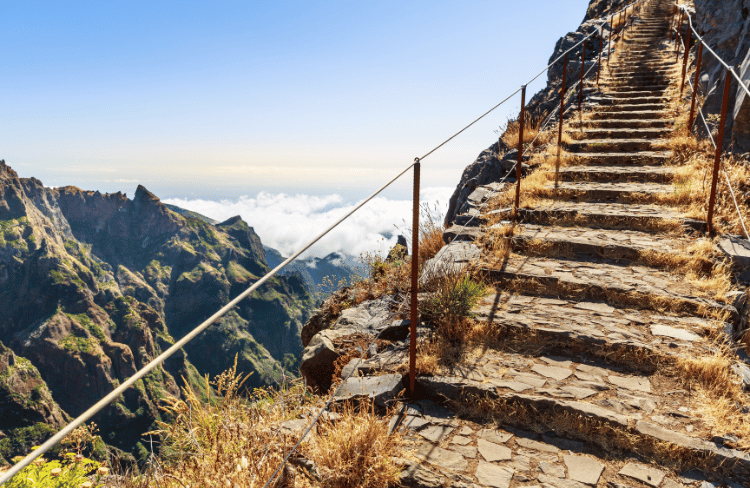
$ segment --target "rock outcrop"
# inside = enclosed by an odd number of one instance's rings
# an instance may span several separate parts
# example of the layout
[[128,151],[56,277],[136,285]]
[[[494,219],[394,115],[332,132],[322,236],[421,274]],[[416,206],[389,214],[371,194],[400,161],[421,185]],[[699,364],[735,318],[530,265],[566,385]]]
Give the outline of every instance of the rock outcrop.
[[[742,78],[746,85],[750,80],[750,0],[694,0],[694,18],[696,30],[703,35],[705,41],[724,61],[735,68],[735,72]],[[738,83],[735,78],[731,84],[730,99],[724,143],[725,151],[730,148],[739,153],[750,152],[750,99],[744,91],[738,89]],[[709,53],[704,50],[699,92],[707,95],[703,111],[708,115],[720,113],[726,73],[724,66]],[[698,119],[696,126],[705,137],[706,131],[702,122]]]

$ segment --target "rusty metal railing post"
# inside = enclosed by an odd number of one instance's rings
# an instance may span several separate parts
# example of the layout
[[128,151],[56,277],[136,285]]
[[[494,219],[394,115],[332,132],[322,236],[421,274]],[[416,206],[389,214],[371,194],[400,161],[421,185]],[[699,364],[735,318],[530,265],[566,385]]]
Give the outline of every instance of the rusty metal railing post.
[[714,233],[713,222],[712,223],[716,196],[716,191],[721,154],[722,153],[723,141],[727,110],[732,77],[731,68],[727,70],[725,82],[722,105],[718,136],[716,142],[716,148],[713,171],[712,178],[711,191],[709,199],[707,221],[707,229],[710,235]]
[[518,159],[516,169],[516,176],[517,180],[514,207],[514,218],[518,218],[520,202],[520,192],[522,173],[523,141],[525,121],[525,103],[526,85],[523,84],[521,92],[521,106],[519,122]]
[[581,71],[579,84],[579,88],[578,107],[579,114],[581,113],[582,105],[583,85],[583,81],[585,70],[585,61],[586,43],[585,40],[582,44],[581,67]]
[[558,154],[561,148],[564,117],[564,102],[566,86],[566,77],[568,57],[566,52],[565,58],[564,56],[563,72],[561,88],[560,97],[561,95],[560,112],[559,120],[558,143]]
[[409,371],[410,391],[413,395],[415,389],[416,363],[417,332],[418,316],[418,282],[419,248],[419,204],[420,182],[420,168],[421,164],[419,158],[415,158],[414,171],[413,194],[413,212],[412,235],[411,286],[410,321],[410,335],[409,354],[410,362]]
[[678,31],[676,35],[676,53],[675,62],[678,62],[680,53],[679,48],[680,50],[681,33]]
[[698,86],[702,61],[703,43],[700,43],[698,53],[696,65],[695,79],[693,89],[691,104],[688,126],[689,131],[692,132],[693,130],[693,126],[695,113],[696,97]]
[[603,47],[603,27],[600,27],[600,33],[599,31],[600,37],[600,47],[598,56],[597,73],[596,82],[598,88],[599,85],[600,74],[601,66],[601,59]]
[[610,18],[610,24],[609,22],[610,27],[608,45],[608,56],[607,61],[609,67],[612,51],[612,39],[614,32],[614,14],[612,14]]
[[681,95],[683,94],[684,90],[685,81],[687,65],[688,60],[689,56],[691,39],[691,32],[688,24],[687,28],[685,50],[683,61],[682,72],[681,91]]

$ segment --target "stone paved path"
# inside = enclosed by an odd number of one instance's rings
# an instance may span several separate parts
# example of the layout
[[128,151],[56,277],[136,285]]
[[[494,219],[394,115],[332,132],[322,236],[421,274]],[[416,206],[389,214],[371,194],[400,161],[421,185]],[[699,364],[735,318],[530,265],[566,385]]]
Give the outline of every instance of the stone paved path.
[[[671,194],[677,191],[665,141],[675,120],[668,108],[670,82],[678,71],[671,48],[667,48],[669,1],[650,0],[622,43],[625,47],[602,73],[600,87],[588,85],[587,118],[569,122],[575,138],[566,150],[577,158],[575,163],[548,174],[550,185],[539,207],[520,208],[520,222],[510,224],[511,209],[485,211],[482,206],[501,185],[478,188],[470,198],[471,211],[459,216],[444,238],[459,250],[473,240],[481,250],[479,269],[499,289],[474,307],[475,319],[497,329],[502,344],[466,350],[460,365],[442,366],[431,376],[418,377],[418,389],[431,399],[407,404],[392,420],[392,427],[405,430],[414,444],[405,458],[410,474],[404,481],[409,486],[457,486],[585,488],[750,486],[750,455],[738,449],[738,439],[720,433],[676,365],[689,359],[712,357],[717,334],[733,332],[739,313],[731,304],[669,265],[669,256],[685,258],[705,223],[683,217],[676,207],[638,203],[638,198]],[[714,263],[707,257],[698,273],[710,274]]]

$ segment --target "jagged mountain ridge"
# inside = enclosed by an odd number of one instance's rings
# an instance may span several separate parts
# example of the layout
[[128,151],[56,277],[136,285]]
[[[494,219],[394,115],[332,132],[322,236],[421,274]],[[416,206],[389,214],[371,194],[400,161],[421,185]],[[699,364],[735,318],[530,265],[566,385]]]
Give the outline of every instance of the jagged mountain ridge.
[[[0,418],[18,417],[28,419],[15,427],[45,426],[59,427],[66,415],[78,415],[269,270],[261,241],[251,228],[237,216],[216,225],[171,211],[141,185],[131,201],[123,193],[105,194],[69,187],[46,189],[38,179],[20,178],[3,160],[0,164],[0,310],[0,339],[4,360],[0,361]],[[135,451],[140,437],[159,416],[157,402],[163,395],[179,395],[183,377],[194,388],[203,388],[202,374],[216,375],[231,366],[236,353],[240,370],[253,373],[247,385],[260,386],[279,381],[283,369],[293,371],[302,351],[299,332],[314,303],[298,276],[275,277],[166,363],[95,418],[106,441],[128,451]],[[0,441],[0,457],[18,453],[3,449],[5,439]],[[43,412],[35,417],[23,413],[33,411]],[[38,390],[33,400],[26,391]]]

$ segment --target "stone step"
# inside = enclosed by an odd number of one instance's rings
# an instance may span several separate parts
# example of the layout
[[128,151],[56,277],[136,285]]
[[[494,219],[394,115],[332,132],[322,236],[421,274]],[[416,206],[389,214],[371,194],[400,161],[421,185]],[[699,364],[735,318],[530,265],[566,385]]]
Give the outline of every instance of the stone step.
[[666,124],[659,127],[629,127],[589,128],[579,131],[575,131],[576,137],[583,135],[585,139],[630,139],[653,138],[659,138],[669,133],[671,129],[666,127]]
[[656,149],[663,146],[667,141],[663,139],[633,138],[613,138],[609,139],[589,139],[577,140],[569,144],[568,151],[576,153],[602,153],[625,152],[648,151]]
[[574,154],[580,164],[589,166],[594,165],[602,165],[602,166],[627,164],[647,166],[654,165],[663,165],[667,164],[671,161],[673,154],[668,151],[641,151],[637,152],[633,152],[587,153],[583,152]]
[[[432,442],[422,444],[417,450],[436,470],[465,471],[470,463],[463,456],[481,457],[474,474],[482,485],[509,487],[516,472],[524,480],[540,481],[545,487],[572,488],[591,486],[619,486],[681,487],[674,479],[683,480],[670,471],[632,461],[643,456],[661,466],[678,464],[682,470],[702,471],[709,476],[731,476],[739,480],[750,476],[750,460],[745,453],[714,443],[708,423],[680,409],[679,405],[693,405],[690,392],[678,381],[663,374],[636,374],[599,362],[573,356],[516,354],[499,350],[487,350],[486,355],[465,366],[443,370],[440,375],[417,377],[417,398],[429,398],[466,414],[439,414],[433,418],[446,420],[417,433]],[[449,418],[486,418],[488,411],[503,428],[483,429],[479,426],[451,424]],[[618,462],[616,468],[606,473],[606,465],[593,456],[582,456],[586,452],[607,453],[607,458]],[[539,465],[535,470],[530,462],[533,457]],[[624,477],[624,484],[617,482],[616,474]],[[465,478],[464,484],[473,482],[473,478]],[[543,436],[528,429],[545,432]],[[560,464],[560,456],[569,476]],[[601,481],[603,472],[608,482]]]
[[[632,112],[655,111],[661,111],[665,116],[669,114],[665,112],[668,108],[667,102],[646,103],[639,103],[622,102],[614,104],[609,104],[602,108],[604,111],[609,113],[614,112]],[[593,108],[593,104],[587,102],[587,108]]]
[[669,83],[653,84],[655,83],[647,84],[632,84],[605,82],[600,80],[600,85],[601,89],[611,92],[631,92],[636,91],[640,92],[644,91],[659,92],[663,92],[669,88],[670,84]]
[[667,77],[680,73],[680,69],[676,68],[663,68],[665,69],[646,67],[612,67],[603,71],[608,75],[620,77],[662,76]]
[[[660,483],[666,488],[686,488],[682,483],[711,476],[694,470],[684,476],[666,469],[660,469],[633,459],[622,460],[622,453],[609,452],[588,439],[572,440],[561,432],[562,437],[549,432],[542,435],[526,430],[530,426],[511,427],[511,423],[501,422],[502,426],[482,418],[487,416],[466,417],[460,394],[464,392],[462,381],[450,376],[419,378],[416,383],[428,393],[432,386],[438,385],[443,389],[450,388],[450,394],[455,395],[453,402],[444,398],[430,399],[426,397],[406,402],[391,419],[392,428],[407,432],[413,441],[404,447],[409,459],[402,458],[403,466],[399,485],[408,487],[435,488],[446,486],[503,488],[540,485],[518,484],[527,480],[537,481],[547,488],[583,488],[597,486],[625,487],[636,486],[650,486]],[[457,368],[458,375],[472,373]],[[640,401],[627,399],[635,406]],[[641,485],[648,481],[652,485]]]
[[618,69],[625,68],[629,71],[636,69],[645,69],[649,68],[662,69],[672,69],[677,67],[673,61],[661,61],[639,62],[618,61],[612,63],[607,66],[608,69]]
[[[704,221],[687,218],[675,210],[654,205],[595,202],[580,203],[564,202],[552,202],[549,207],[537,209],[519,208],[519,214],[523,222],[540,224],[563,223],[568,223],[577,225],[594,226],[605,229],[620,229],[637,230],[649,232],[659,232],[665,229],[677,229],[681,227],[704,232],[706,225]],[[512,209],[504,208],[488,212],[481,218],[485,221],[495,218],[502,220],[509,220],[512,216]]]
[[655,129],[670,130],[674,126],[675,119],[664,119],[593,119],[580,121],[576,120],[570,124],[574,127],[581,127],[604,128],[611,130],[619,130],[631,128]]
[[637,87],[629,90],[611,91],[604,92],[603,90],[597,90],[591,89],[589,93],[589,97],[599,96],[600,97],[623,98],[654,97],[661,100],[668,99],[669,95],[663,89],[638,89]]
[[734,323],[738,318],[737,310],[732,306],[714,300],[710,293],[685,280],[683,276],[676,276],[664,271],[640,265],[624,266],[615,261],[601,258],[587,260],[581,257],[576,260],[511,254],[498,257],[483,256],[478,266],[479,275],[489,282],[518,292],[552,294],[558,297],[603,301],[612,305],[674,313],[701,314]]
[[610,110],[609,106],[607,110],[602,110],[594,112],[589,115],[591,119],[657,119],[668,118],[670,115],[663,110]]
[[[576,255],[589,259],[604,258],[624,264],[640,264],[652,268],[668,268],[683,257],[695,257],[689,249],[696,243],[696,237],[675,235],[668,239],[645,232],[623,229],[612,229],[604,230],[595,228],[529,224],[506,221],[490,227],[485,246],[490,249],[507,249],[519,254],[538,254],[540,248],[547,257]],[[706,276],[711,272],[715,261],[709,258],[701,259],[700,269],[694,269]],[[513,235],[503,235],[490,231],[496,227],[507,231],[512,227]]]
[[620,166],[612,165],[607,166],[565,166],[556,171],[550,171],[548,174],[549,180],[558,179],[562,181],[603,181],[636,182],[668,183],[673,180],[674,173],[672,168],[664,166],[644,166],[624,165]]
[[639,202],[655,201],[660,197],[664,197],[677,192],[674,184],[666,184],[635,182],[558,182],[545,187],[547,198],[553,198],[559,200],[586,201]]
[[597,103],[602,105],[623,104],[653,104],[664,105],[668,97],[666,94],[633,96],[618,96],[615,94],[608,94],[610,95],[594,96],[589,96],[588,101],[592,103]]

